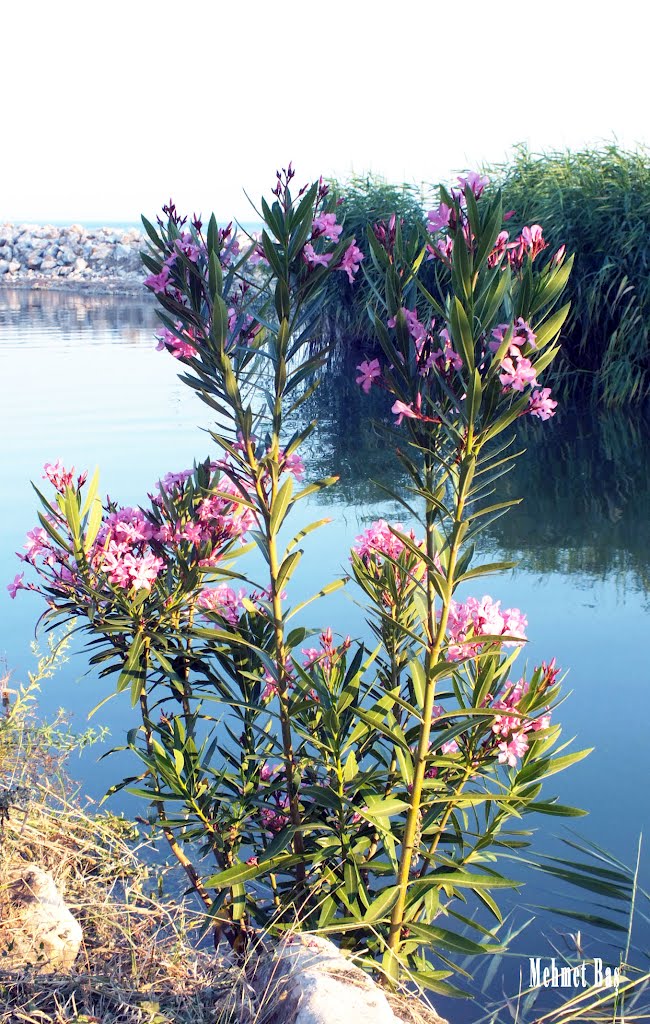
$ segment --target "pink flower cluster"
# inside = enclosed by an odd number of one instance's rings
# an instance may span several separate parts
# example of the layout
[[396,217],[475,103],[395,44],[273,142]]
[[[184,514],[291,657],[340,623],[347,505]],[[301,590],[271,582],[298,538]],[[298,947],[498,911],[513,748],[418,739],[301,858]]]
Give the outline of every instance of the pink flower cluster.
[[554,415],[558,403],[551,398],[551,392],[550,388],[543,388],[532,392],[527,412],[534,416],[545,421]]
[[535,334],[527,323],[520,317],[512,329],[509,324],[501,324],[493,330],[492,335],[494,339],[489,345],[490,349],[495,352],[501,347],[507,335],[511,332],[506,355],[501,359],[500,365],[502,370],[499,379],[505,390],[523,392],[527,386],[536,387],[537,383],[536,373],[531,360],[522,354],[522,347],[526,345],[531,349],[536,349]]
[[328,240],[334,242],[338,241],[343,229],[342,225],[337,224],[336,218],[336,214],[330,213],[322,213],[313,220],[312,229],[312,237],[315,238],[322,235]]
[[[74,467],[67,471],[59,459],[54,463],[45,463],[44,469],[43,479],[47,479],[59,493],[64,493],[67,488],[73,486],[74,474]],[[76,487],[80,489],[87,477],[87,472],[83,472],[77,476]]]
[[[360,535],[356,537],[356,542],[352,549],[367,566],[370,562],[380,561],[386,556],[395,562],[406,548],[404,544],[391,530],[386,521],[379,519]],[[401,533],[405,532],[402,524],[395,524],[393,528]],[[405,534],[416,544],[415,534],[413,530]]]
[[106,575],[110,583],[127,590],[150,590],[164,565],[164,560],[151,550],[151,541],[158,536],[155,526],[139,509],[124,507],[110,513],[105,517],[89,556],[90,563],[95,570]]
[[[128,591],[150,591],[162,571],[175,561],[179,546],[184,547],[184,558],[204,566],[214,566],[221,558],[224,546],[241,537],[255,521],[253,513],[237,501],[238,491],[227,477],[222,477],[216,485],[227,497],[195,495],[190,501],[183,497],[185,484],[193,474],[190,470],[166,475],[159,485],[166,495],[165,502],[158,496],[152,498],[152,510],[145,512],[140,508],[120,507],[110,503],[87,555],[89,566],[94,573],[105,577],[110,584]],[[56,544],[45,529],[38,527],[28,533],[24,553],[18,555],[21,560],[35,567],[48,588],[66,597],[74,596],[78,568],[68,550]],[[46,466],[46,474],[57,489],[69,486],[74,474],[58,464]],[[66,526],[60,513],[53,512],[48,518],[54,527],[65,536]],[[9,586],[13,597],[19,589],[26,588],[20,577]],[[96,579],[92,585],[100,589],[102,583]],[[233,607],[232,602],[224,601],[228,611]]]
[[182,324],[178,321],[176,325],[182,336],[180,337],[166,328],[162,328],[158,340],[157,351],[166,351],[176,358],[190,358],[197,355],[196,336],[191,330],[181,330]]
[[236,593],[228,584],[223,583],[213,588],[203,588],[196,601],[197,607],[207,611],[215,612],[231,625],[237,625],[243,607],[242,600],[244,593],[243,589]]
[[348,279],[350,284],[354,284],[355,277],[360,267],[361,261],[365,258],[363,252],[356,246],[356,239],[352,239],[352,241],[344,253],[340,263],[337,268],[347,273]]
[[499,602],[486,595],[479,600],[470,596],[465,603],[451,602],[448,623],[448,638],[447,659],[453,661],[474,657],[481,651],[482,642],[475,642],[473,638],[481,636],[508,636],[516,639],[504,641],[506,646],[514,646],[526,640],[527,619],[519,609],[512,608],[501,611]]
[[513,684],[509,683],[505,695],[491,705],[495,710],[507,712],[504,714],[496,714],[492,726],[492,731],[499,740],[497,747],[499,751],[498,762],[515,768],[518,759],[524,756],[529,746],[526,734],[548,728],[552,717],[548,711],[536,719],[527,719],[517,707],[529,689],[529,685],[524,678]]
[[269,807],[263,807],[260,812],[260,816],[263,827],[270,832],[274,833],[278,833],[289,823],[290,817],[288,812],[289,804],[289,800],[287,794],[274,794],[274,803]]
[[327,628],[320,634],[320,648],[313,648],[301,649],[304,656],[303,663],[305,669],[309,669],[316,665],[321,666],[326,673],[330,672],[335,664],[350,647],[352,641],[348,635],[340,646],[335,645],[331,628]]

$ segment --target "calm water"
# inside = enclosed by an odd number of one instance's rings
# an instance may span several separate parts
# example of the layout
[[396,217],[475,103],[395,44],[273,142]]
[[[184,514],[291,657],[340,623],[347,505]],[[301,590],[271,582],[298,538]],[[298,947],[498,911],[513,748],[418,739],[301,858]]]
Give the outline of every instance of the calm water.
[[[650,581],[650,449],[646,422],[565,414],[521,437],[529,451],[507,482],[507,492],[527,499],[484,536],[483,550],[519,559],[519,567],[496,582],[484,580],[479,589],[527,612],[531,642],[526,653],[531,665],[553,656],[570,672],[566,686],[572,692],[560,712],[566,738],[577,737],[575,746],[596,748],[587,760],[551,780],[547,793],[591,811],[575,827],[629,864],[634,860],[640,831],[650,832],[648,754],[649,691],[648,628]],[[155,352],[153,308],[144,301],[0,290],[0,441],[2,456],[0,507],[0,579],[9,581],[20,568],[13,553],[22,547],[25,532],[36,523],[36,502],[29,481],[39,482],[43,463],[59,458],[78,469],[100,467],[103,492],[135,505],[165,471],[184,468],[209,453],[209,412],[177,379],[174,359]],[[402,517],[371,479],[393,480],[398,473],[370,424],[372,412],[346,374],[327,377],[313,404],[323,427],[307,463],[310,476],[339,472],[342,483],[310,510],[334,519],[308,546],[297,588],[305,597],[346,565],[348,546],[371,519]],[[0,653],[20,681],[34,662],[28,648],[41,607],[35,595],[23,594],[11,602],[3,585],[0,589]],[[47,714],[60,705],[73,710],[78,728],[104,693],[79,654],[42,688],[41,710]],[[529,969],[523,955],[547,955],[546,939],[562,944],[561,934],[576,927],[542,914],[518,943],[515,956],[504,968],[508,980]],[[347,595],[330,596],[321,617],[343,632],[364,636],[363,612]],[[97,765],[95,749],[76,768],[90,794],[100,797],[117,774],[110,760]],[[536,877],[527,887],[514,912],[521,915],[534,903],[564,904],[570,897]],[[97,722],[108,726],[117,744],[130,717],[127,702],[116,698],[98,712]],[[547,818],[540,822],[536,851],[557,853],[563,821]],[[587,955],[616,961],[603,936],[593,931],[587,939]],[[640,915],[634,944],[650,947],[647,923]],[[453,1009],[454,1020],[473,1020],[477,1013]]]

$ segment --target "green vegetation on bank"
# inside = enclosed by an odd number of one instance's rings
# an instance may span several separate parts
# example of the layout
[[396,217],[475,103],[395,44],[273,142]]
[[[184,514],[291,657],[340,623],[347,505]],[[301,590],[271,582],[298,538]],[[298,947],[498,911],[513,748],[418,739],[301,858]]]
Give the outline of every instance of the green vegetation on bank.
[[505,206],[515,210],[517,222],[542,224],[551,248],[565,243],[569,252],[575,253],[575,263],[567,294],[573,306],[564,333],[564,357],[557,372],[575,379],[581,390],[612,406],[642,401],[650,392],[650,164],[647,151],[625,152],[610,144],[605,149],[532,155],[521,147],[513,163],[491,170],[492,181],[501,187]]
[[[501,187],[505,209],[514,211],[510,233],[513,238],[522,225],[540,223],[552,250],[565,243],[568,253],[575,253],[575,263],[565,298],[571,301],[571,312],[562,334],[563,351],[546,378],[555,386],[614,407],[642,402],[650,391],[650,164],[647,151],[628,152],[609,145],[601,149],[531,154],[523,146],[509,163],[481,169],[491,178],[491,187]],[[392,185],[370,176],[332,185],[336,196],[344,198],[346,228],[363,247],[368,228],[396,213],[403,220],[405,233],[415,231],[425,238],[425,211],[435,206],[426,193],[407,185]],[[335,275],[332,284],[337,300],[336,323],[326,325],[347,344],[362,352],[371,345],[372,329],[365,307],[373,300],[370,260],[366,260],[364,288],[351,289],[342,275]]]

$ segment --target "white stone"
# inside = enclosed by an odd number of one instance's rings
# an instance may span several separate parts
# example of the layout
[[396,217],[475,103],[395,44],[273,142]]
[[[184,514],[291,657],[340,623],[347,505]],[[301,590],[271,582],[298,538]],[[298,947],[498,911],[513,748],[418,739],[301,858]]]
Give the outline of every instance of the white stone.
[[3,952],[7,954],[4,964],[9,958],[20,965],[29,964],[37,965],[43,972],[66,971],[71,968],[78,953],[83,936],[81,927],[68,908],[50,873],[33,864],[25,864],[11,874],[11,884],[1,893],[2,911]]
[[18,261],[14,260],[9,263],[9,267],[8,269],[10,273],[16,273],[20,271],[22,264]]
[[259,1000],[271,1010],[274,1024],[396,1024],[396,1019],[384,994],[368,975],[345,958],[334,944],[325,938],[304,934],[291,934],[280,943],[271,957],[258,959],[251,982]]
[[46,256],[42,261],[40,265],[40,271],[48,271],[56,268],[57,264],[56,259],[51,256]]
[[87,269],[88,265],[85,259],[79,257],[75,259],[74,268],[75,272],[79,272]]
[[63,264],[73,264],[76,258],[74,250],[69,246],[63,245],[59,250],[57,259]]

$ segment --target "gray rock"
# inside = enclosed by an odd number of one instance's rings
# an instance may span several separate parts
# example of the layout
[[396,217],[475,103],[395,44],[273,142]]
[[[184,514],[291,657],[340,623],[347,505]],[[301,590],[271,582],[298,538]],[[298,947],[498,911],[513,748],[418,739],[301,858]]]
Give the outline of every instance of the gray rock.
[[40,268],[42,260],[40,255],[37,253],[32,253],[27,257],[26,262],[27,268],[33,270],[37,270]]
[[9,263],[9,267],[8,269],[10,273],[17,273],[21,270],[22,264],[18,261],[14,260]]
[[40,269],[42,272],[51,271],[57,267],[57,262],[55,258],[51,256],[46,256],[42,261],[40,265]]
[[88,265],[84,258],[79,257],[75,259],[74,268],[75,272],[83,271],[87,269]]
[[0,259],[0,276],[1,276],[8,272],[10,264],[8,260]]
[[59,262],[65,265],[73,264],[76,258],[76,255],[73,249],[68,245],[64,245],[59,249],[57,259],[58,257]]
[[101,243],[92,246],[89,258],[93,263],[110,260],[113,255],[113,247],[107,243]]
[[11,245],[6,242],[0,246],[0,258],[8,260],[11,260],[13,255],[13,250]]
[[79,950],[83,936],[81,927],[68,908],[50,873],[33,864],[26,864],[11,874],[11,883],[2,893],[2,952],[7,954],[3,961],[12,960],[18,967],[27,964],[37,965],[42,972],[66,971],[71,968]]
[[367,974],[344,957],[333,943],[323,938],[305,934],[289,934],[277,947],[272,956],[258,961],[250,983],[266,1009],[265,1020],[270,1018],[274,1024],[396,1024],[396,1019],[384,994]]
[[136,254],[134,250],[131,246],[121,243],[117,243],[114,250],[114,254],[116,261],[121,262],[130,261]]

